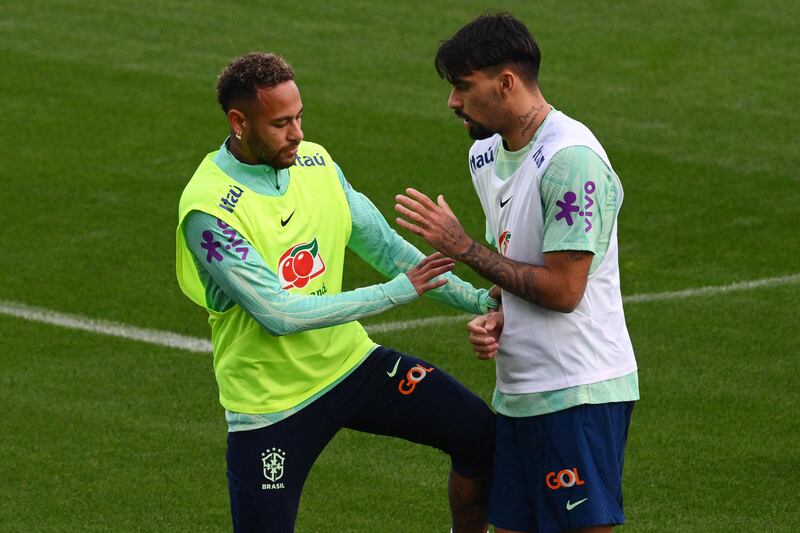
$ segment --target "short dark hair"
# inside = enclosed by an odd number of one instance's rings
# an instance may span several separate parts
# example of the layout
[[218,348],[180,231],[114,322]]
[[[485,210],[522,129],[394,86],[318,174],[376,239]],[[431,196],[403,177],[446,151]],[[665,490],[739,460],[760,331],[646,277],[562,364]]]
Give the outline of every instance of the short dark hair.
[[460,29],[452,38],[441,42],[435,58],[435,67],[438,75],[452,84],[474,71],[506,66],[516,67],[516,72],[527,81],[537,83],[541,56],[540,49],[526,26],[507,12],[493,14],[488,13],[480,16]]
[[269,88],[294,79],[294,72],[292,68],[284,58],[274,53],[252,52],[236,58],[218,75],[216,90],[218,101],[224,112],[228,112],[234,102],[254,98],[259,88]]

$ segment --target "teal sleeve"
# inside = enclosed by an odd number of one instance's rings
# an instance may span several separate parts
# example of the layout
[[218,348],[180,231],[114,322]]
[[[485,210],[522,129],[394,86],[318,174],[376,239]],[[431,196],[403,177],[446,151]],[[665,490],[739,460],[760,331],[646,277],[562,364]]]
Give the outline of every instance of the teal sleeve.
[[494,235],[488,220],[486,220],[485,225],[485,238],[488,244],[494,247],[498,246],[497,245]]
[[[393,278],[408,271],[419,263],[425,256],[421,251],[401,237],[390,227],[381,213],[367,197],[352,188],[337,165],[337,169],[346,194],[352,216],[352,231],[348,247],[377,271],[389,278]],[[475,314],[482,314],[487,312],[489,308],[497,308],[497,302],[490,296],[487,289],[477,289],[472,285],[451,273],[447,273],[448,284],[424,294],[439,303]]]
[[379,313],[397,305],[415,300],[418,296],[409,279],[403,274],[396,276],[389,282],[332,295],[300,295],[283,290],[277,276],[267,265],[252,245],[233,228],[207,213],[193,211],[187,215],[182,228],[187,243],[195,259],[201,279],[206,289],[207,302],[213,310],[224,311],[237,303],[273,335],[282,335],[341,324]]
[[549,252],[569,250],[586,251],[594,254],[590,272],[594,272],[606,253],[621,198],[619,183],[613,172],[595,152],[584,146],[573,146],[561,150],[555,155],[542,177],[540,188],[544,221],[544,237],[543,252]]

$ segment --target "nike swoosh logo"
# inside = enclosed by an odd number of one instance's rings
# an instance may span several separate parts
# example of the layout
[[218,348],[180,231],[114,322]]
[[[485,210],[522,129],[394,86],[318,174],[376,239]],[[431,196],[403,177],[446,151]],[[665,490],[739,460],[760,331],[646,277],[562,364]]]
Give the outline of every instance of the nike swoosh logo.
[[394,377],[395,373],[396,374],[401,358],[399,356],[391,372],[387,372],[387,375],[390,377]]
[[583,503],[588,500],[588,497],[573,503],[572,503],[568,500],[566,504],[566,511],[570,511]]
[[513,195],[504,201],[501,198],[500,203],[500,207],[503,208],[513,197]]
[[293,215],[295,212],[295,210],[293,210],[293,211],[285,221],[282,217],[281,220],[281,225],[282,227],[289,223],[289,222],[293,216]]

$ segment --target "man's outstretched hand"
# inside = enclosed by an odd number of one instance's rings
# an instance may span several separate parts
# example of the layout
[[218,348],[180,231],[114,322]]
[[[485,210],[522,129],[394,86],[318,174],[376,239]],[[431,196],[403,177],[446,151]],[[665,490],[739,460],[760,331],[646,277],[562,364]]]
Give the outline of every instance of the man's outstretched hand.
[[469,249],[472,244],[472,240],[466,233],[456,216],[445,201],[443,196],[439,194],[437,204],[424,194],[412,188],[408,188],[405,195],[397,195],[395,209],[399,213],[405,218],[396,218],[397,224],[406,229],[420,236],[434,248],[446,255],[457,259]]
[[446,278],[435,280],[434,278],[452,270],[454,266],[454,261],[437,252],[424,258],[418,265],[406,272],[406,275],[409,279],[419,295],[442,286],[448,282]]

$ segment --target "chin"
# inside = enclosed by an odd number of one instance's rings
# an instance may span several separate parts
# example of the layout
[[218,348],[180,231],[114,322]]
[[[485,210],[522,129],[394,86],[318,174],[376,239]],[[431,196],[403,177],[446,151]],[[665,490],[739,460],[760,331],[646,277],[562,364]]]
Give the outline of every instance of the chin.
[[274,162],[271,166],[277,170],[289,168],[289,167],[293,166],[296,160],[297,156],[293,156],[293,157]]
[[491,137],[497,133],[482,127],[477,127],[471,126],[468,130],[469,137],[475,140],[481,140],[486,139]]

